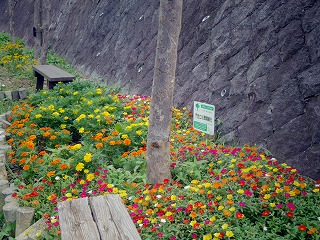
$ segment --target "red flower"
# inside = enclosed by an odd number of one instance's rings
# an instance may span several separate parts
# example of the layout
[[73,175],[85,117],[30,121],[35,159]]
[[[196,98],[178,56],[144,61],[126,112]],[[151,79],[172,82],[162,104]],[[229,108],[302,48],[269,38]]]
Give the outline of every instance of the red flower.
[[286,215],[287,217],[292,218],[294,217],[294,213],[292,212],[287,212]]
[[305,225],[302,224],[298,226],[298,229],[301,231],[306,231],[306,229],[307,229]]
[[236,218],[241,219],[245,218],[244,217],[244,214],[240,213],[242,212],[237,212],[236,214]]
[[262,212],[262,216],[266,216],[270,215],[270,211],[266,210]]

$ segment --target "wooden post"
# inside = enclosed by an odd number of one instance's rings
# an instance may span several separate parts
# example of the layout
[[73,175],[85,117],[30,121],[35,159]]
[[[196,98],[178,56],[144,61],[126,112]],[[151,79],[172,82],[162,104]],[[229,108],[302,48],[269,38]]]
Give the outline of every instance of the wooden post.
[[[9,183],[8,180],[0,180],[0,190],[1,192],[5,189],[9,187]],[[5,199],[2,195],[1,193],[0,196],[0,210],[4,204],[4,199]]]
[[15,236],[17,236],[28,228],[30,227],[34,215],[35,209],[30,207],[19,207],[16,211],[16,223]]
[[5,163],[1,163],[0,161],[0,179],[5,179],[3,180],[7,179],[7,171],[6,170]]
[[15,222],[16,218],[16,211],[19,207],[19,204],[16,202],[9,202],[11,203],[6,203],[3,207],[3,211],[6,222],[11,223]]

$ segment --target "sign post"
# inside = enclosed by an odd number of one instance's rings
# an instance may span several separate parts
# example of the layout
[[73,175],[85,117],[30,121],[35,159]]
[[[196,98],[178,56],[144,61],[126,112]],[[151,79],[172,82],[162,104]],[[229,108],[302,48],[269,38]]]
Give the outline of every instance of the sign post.
[[210,135],[214,135],[214,126],[215,110],[215,106],[213,105],[208,104],[195,101],[194,100],[193,119],[193,127],[197,130],[205,133]]

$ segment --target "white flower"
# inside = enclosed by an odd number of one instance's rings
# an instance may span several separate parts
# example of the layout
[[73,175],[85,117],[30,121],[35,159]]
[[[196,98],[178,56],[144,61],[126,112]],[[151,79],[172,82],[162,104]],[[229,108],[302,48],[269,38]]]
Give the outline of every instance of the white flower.
[[189,189],[191,187],[189,186],[185,186],[184,189]]
[[55,179],[56,180],[58,181],[60,178],[59,176],[56,176]]
[[320,221],[320,217],[318,217],[319,222]]
[[264,226],[263,229],[265,231],[269,230],[267,228],[267,227]]
[[160,195],[155,196],[158,198],[159,198],[163,197]]
[[165,223],[166,221],[166,219],[162,219],[159,221]]

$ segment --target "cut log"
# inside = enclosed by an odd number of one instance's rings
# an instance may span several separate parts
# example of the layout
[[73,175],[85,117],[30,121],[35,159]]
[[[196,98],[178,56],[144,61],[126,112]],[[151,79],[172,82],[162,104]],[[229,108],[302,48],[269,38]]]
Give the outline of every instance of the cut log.
[[17,236],[28,228],[30,227],[34,215],[35,209],[30,207],[19,207],[16,211],[16,225],[15,236]]
[[3,207],[3,211],[6,222],[11,223],[15,222],[16,218],[16,211],[19,207],[19,204],[16,202],[9,202],[11,203],[6,203]]

